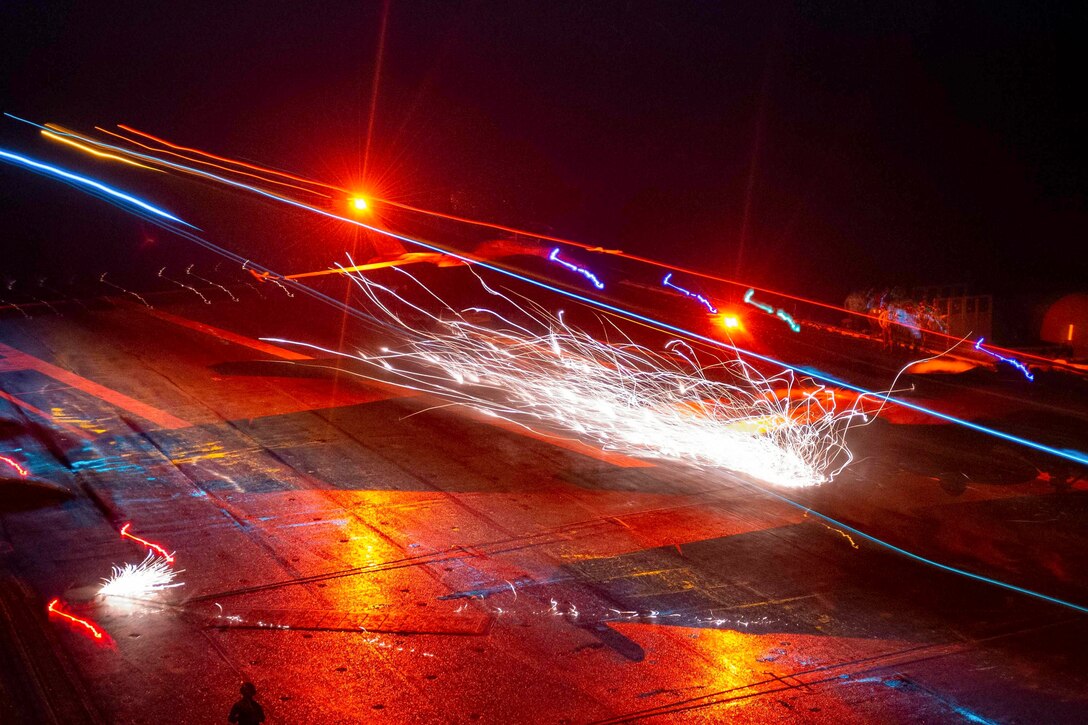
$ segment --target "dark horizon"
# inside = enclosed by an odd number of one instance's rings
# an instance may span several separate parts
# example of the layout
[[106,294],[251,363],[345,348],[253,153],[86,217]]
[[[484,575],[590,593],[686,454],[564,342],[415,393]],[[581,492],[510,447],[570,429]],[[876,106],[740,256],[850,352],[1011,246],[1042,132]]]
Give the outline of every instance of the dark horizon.
[[[1084,288],[1080,249],[1087,230],[1083,128],[1085,117],[1078,75],[1083,11],[1058,4],[976,4],[950,9],[937,2],[878,8],[857,4],[833,11],[786,3],[668,6],[646,3],[389,3],[384,56],[376,95],[372,86],[383,4],[341,4],[314,11],[301,6],[242,3],[203,12],[152,10],[138,3],[104,13],[73,2],[7,4],[0,12],[6,30],[0,110],[84,129],[124,122],[183,143],[341,183],[359,183],[367,156],[367,183],[390,198],[639,253],[838,303],[849,289],[876,286],[969,283],[974,291],[1008,296]],[[0,185],[9,245],[77,234],[78,225],[16,212],[31,204],[21,172],[3,170]],[[10,147],[14,123],[4,119],[0,137]]]

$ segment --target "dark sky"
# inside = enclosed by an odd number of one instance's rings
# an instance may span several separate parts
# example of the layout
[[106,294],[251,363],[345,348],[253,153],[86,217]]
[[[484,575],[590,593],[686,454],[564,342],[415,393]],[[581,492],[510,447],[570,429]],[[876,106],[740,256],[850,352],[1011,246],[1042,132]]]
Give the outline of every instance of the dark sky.
[[[854,286],[969,282],[981,293],[1084,287],[1088,268],[1085,145],[1085,12],[1081,3],[859,2],[413,2],[392,0],[368,166],[368,181],[392,198],[569,236],[705,268],[751,281],[834,299]],[[0,6],[0,105],[4,111],[84,129],[121,121],[183,143],[339,182],[356,183],[363,168],[382,2],[101,3],[5,0]],[[19,201],[15,174],[0,174],[5,210]]]

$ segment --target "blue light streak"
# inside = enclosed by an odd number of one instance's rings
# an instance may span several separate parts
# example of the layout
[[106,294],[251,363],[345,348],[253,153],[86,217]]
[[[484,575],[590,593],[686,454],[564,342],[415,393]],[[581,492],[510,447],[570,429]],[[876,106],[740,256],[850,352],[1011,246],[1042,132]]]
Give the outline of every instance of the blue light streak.
[[142,210],[177,223],[196,229],[197,228],[164,210],[135,197],[94,180],[24,156],[0,149],[0,159],[5,160],[9,163],[25,167],[37,173],[57,178],[65,182],[89,188],[113,198],[137,207]]
[[549,256],[549,260],[557,263],[583,276],[587,279],[598,289],[604,289],[604,284],[591,272],[584,268],[559,258],[558,256],[560,249],[558,247],[554,248]]
[[974,347],[979,351],[985,353],[1011,365],[1023,373],[1028,381],[1034,381],[1034,376],[1025,364],[1015,359],[1003,356],[995,352],[982,348],[984,338],[979,338]]
[[684,295],[695,299],[706,307],[710,313],[716,314],[719,311],[711,304],[707,298],[700,294],[694,293],[679,286],[671,282],[672,273],[670,272],[665,277],[662,283],[664,286],[672,288],[680,292]]

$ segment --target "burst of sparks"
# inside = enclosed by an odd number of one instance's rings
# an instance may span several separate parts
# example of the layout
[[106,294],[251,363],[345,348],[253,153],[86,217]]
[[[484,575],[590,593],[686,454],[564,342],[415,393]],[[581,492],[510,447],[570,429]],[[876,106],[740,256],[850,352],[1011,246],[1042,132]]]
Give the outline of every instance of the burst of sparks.
[[173,563],[175,560],[174,554],[166,551],[163,547],[159,545],[134,535],[129,532],[132,523],[125,523],[120,530],[121,537],[135,541],[151,550],[149,553],[155,553],[169,563]]
[[277,342],[307,346],[363,362],[385,381],[391,378],[404,387],[431,393],[475,410],[531,428],[566,431],[628,455],[681,461],[703,467],[728,469],[783,487],[808,486],[830,481],[852,458],[843,438],[852,421],[864,417],[856,405],[839,410],[833,390],[818,386],[800,395],[789,395],[796,378],[788,369],[767,377],[742,359],[704,363],[687,343],[674,339],[659,352],[635,343],[609,322],[606,330],[616,341],[601,341],[528,300],[518,301],[479,282],[495,304],[490,308],[451,309],[409,273],[397,270],[419,286],[415,289],[441,308],[440,314],[360,275],[348,273],[379,318],[406,343],[397,349],[382,348],[377,354],[341,352],[278,338]]
[[104,583],[98,594],[109,597],[118,597],[134,599],[143,599],[170,588],[183,586],[183,582],[175,582],[177,575],[185,570],[174,571],[167,560],[156,556],[154,552],[149,552],[143,561],[138,564],[127,563],[122,566],[113,566],[111,577],[103,579]]

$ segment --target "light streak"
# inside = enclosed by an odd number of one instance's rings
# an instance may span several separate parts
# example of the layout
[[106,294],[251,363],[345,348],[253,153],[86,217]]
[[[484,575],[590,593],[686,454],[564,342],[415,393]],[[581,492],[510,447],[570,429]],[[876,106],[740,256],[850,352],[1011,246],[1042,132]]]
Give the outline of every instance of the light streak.
[[142,599],[174,587],[183,586],[184,582],[175,582],[177,575],[185,570],[173,570],[168,560],[157,557],[153,552],[149,552],[140,564],[127,563],[122,566],[113,565],[111,576],[104,579],[98,593],[103,596],[137,599]]
[[[564,238],[420,208],[386,199],[372,199],[379,203],[410,212],[541,240],[568,245],[596,253],[610,254],[665,269],[735,286],[744,287],[857,317],[878,321],[877,316],[771,289],[753,286],[746,283],[640,256]],[[216,159],[224,162],[331,190],[351,194],[349,189],[284,172],[209,153],[198,149],[181,146],[120,123],[119,128],[176,149]],[[1077,372],[1076,368],[1063,361],[1027,353],[1020,353],[1024,356]],[[164,152],[97,126],[98,130],[150,150]],[[125,153],[133,153],[127,149],[110,146],[75,134],[71,134],[89,142]],[[957,340],[955,336],[940,331],[926,330],[927,334],[949,340]],[[892,320],[891,324],[916,330],[922,329],[903,322]],[[42,128],[39,124],[5,113],[9,118]],[[206,163],[178,154],[171,154],[195,163]],[[203,173],[180,165],[174,165],[179,169],[197,173]],[[166,163],[159,159],[136,154],[156,163]],[[990,346],[1005,352],[1015,352],[1008,349]],[[261,180],[278,183],[267,178]],[[231,169],[232,173],[241,173]]]
[[785,310],[780,308],[776,310],[773,306],[754,300],[753,296],[755,292],[755,288],[749,288],[746,292],[743,299],[745,303],[754,306],[770,315],[772,315],[787,323],[791,330],[796,333],[800,331],[801,327]]
[[[831,525],[823,521],[818,522],[829,530],[838,533],[847,540],[853,549],[859,549],[858,545],[850,534],[841,529]],[[804,515],[806,517],[809,515],[807,510]]]
[[783,309],[779,308],[775,313],[777,317],[787,323],[793,332],[799,332],[801,328],[799,324]]
[[670,282],[673,273],[669,272],[665,277],[662,282],[664,286],[673,288],[688,297],[695,299],[707,308],[710,313],[716,314],[718,311],[710,302],[707,298],[700,294],[694,293]]
[[1034,381],[1034,376],[1025,364],[1013,358],[1003,356],[999,354],[983,348],[984,338],[979,338],[974,347],[979,351],[985,353],[1011,365],[1022,373],[1028,381]]
[[[327,218],[340,221],[417,246],[497,272],[580,302],[649,325],[654,328],[679,334],[691,340],[726,349],[780,367],[804,373],[814,378],[854,392],[873,397],[877,400],[899,406],[1007,441],[1088,466],[1088,453],[1055,447],[992,428],[930,408],[869,390],[821,372],[807,370],[708,336],[699,334],[651,317],[558,287],[505,268],[403,234],[399,234],[307,204],[268,192],[261,188],[213,174],[197,172],[228,185],[239,188]],[[225,249],[177,226],[162,224],[164,229],[239,261],[243,260]],[[298,286],[307,293],[343,309],[343,304],[304,285]],[[150,160],[184,171],[197,171],[177,164],[147,156]],[[269,280],[282,287],[287,296],[294,296],[276,279],[277,275]],[[108,147],[124,152],[133,153],[117,147]],[[185,225],[196,230],[192,224]]]
[[749,288],[746,292],[743,299],[744,302],[760,309],[768,314],[774,314],[774,309],[772,306],[753,300],[752,298],[755,292],[755,288]]
[[175,560],[174,554],[166,551],[163,547],[159,545],[136,536],[130,533],[131,522],[124,524],[119,532],[122,538],[127,538],[137,542],[156,553],[168,562],[172,564]]
[[212,304],[210,300],[194,287],[168,277],[164,275],[166,267],[165,266],[159,270],[158,277],[171,282],[179,286],[194,292],[197,296],[201,298],[204,303],[209,305]]
[[99,182],[35,160],[5,150],[0,148],[0,159],[4,159],[11,163],[23,166],[33,171],[58,178],[71,183],[100,192],[164,219],[196,229],[193,225],[187,223],[166,211],[149,203]]
[[[116,147],[101,144],[106,147],[184,171],[199,173],[233,187],[245,189],[264,197],[346,223],[454,258],[502,274],[615,314],[713,346],[734,351],[751,358],[789,369],[878,400],[922,413],[991,436],[1088,466],[1088,454],[1077,450],[1061,449],[1008,433],[882,393],[874,392],[818,371],[810,371],[711,337],[704,335],[595,299],[574,292],[473,257],[353,219],[240,182]],[[163,228],[242,263],[242,258],[182,228],[163,224]],[[341,303],[303,285],[299,285],[300,290],[336,306],[356,313]],[[5,113],[11,118],[37,126],[39,125]],[[677,270],[703,277],[707,275],[689,270]],[[836,310],[840,308],[822,303],[813,303]],[[275,276],[270,280],[280,285]],[[806,302],[813,301],[796,298]]]
[[[113,160],[137,167],[162,173],[161,170],[153,168],[121,156],[100,151],[61,135],[48,130],[42,130],[41,133],[46,138],[65,144],[83,151],[99,158]],[[61,131],[67,135],[73,135],[69,132]]]
[[95,639],[100,640],[103,638],[103,632],[96,627],[92,622],[75,616],[62,610],[59,598],[55,598],[47,604],[48,613],[56,615],[72,622],[88,630]]
[[586,269],[577,265],[559,258],[559,248],[555,247],[549,255],[549,260],[557,263],[567,268],[576,273],[580,274],[590,281],[597,289],[603,289],[604,285],[593,273]]
[[21,477],[28,477],[30,472],[16,460],[7,456],[0,455],[0,462],[6,463],[9,466]]
[[[250,173],[189,157],[180,154],[146,145],[115,133],[104,128],[96,127],[96,130],[124,140],[128,143],[138,146],[149,151],[168,154],[190,162],[200,164],[228,172],[256,179],[268,183],[286,187],[327,198],[332,198],[325,194],[303,187],[279,181],[255,174]],[[102,145],[101,143],[76,134],[77,137]],[[132,153],[126,149],[121,149],[125,153]],[[203,173],[197,171],[194,173]]]
[[[855,409],[836,410],[835,397],[820,387],[802,396],[789,396],[795,377],[789,370],[767,378],[741,359],[700,361],[688,344],[674,339],[660,353],[632,342],[613,324],[619,342],[604,343],[531,302],[522,303],[479,282],[495,306],[454,311],[405,270],[401,270],[427,302],[416,302],[357,273],[348,274],[377,316],[408,343],[397,349],[351,354],[288,340],[274,341],[317,349],[364,363],[372,372],[353,372],[367,379],[393,379],[400,386],[441,396],[448,400],[519,425],[565,431],[628,455],[679,461],[707,469],[728,469],[780,487],[804,487],[832,480],[852,459],[844,440],[847,428],[865,417]],[[411,321],[400,318],[405,311],[413,314]],[[437,305],[441,314],[426,309]],[[414,318],[424,315],[426,325]]]
[[147,300],[137,293],[110,282],[105,279],[108,273],[104,272],[99,279],[100,282],[119,290],[126,294],[132,295],[147,307],[153,310],[153,308]]
[[192,271],[195,265],[196,264],[191,264],[186,270],[187,276],[192,276],[206,283],[217,287],[224,291],[233,301],[238,302],[239,298],[234,295],[229,289],[222,285],[200,276],[196,274]]

